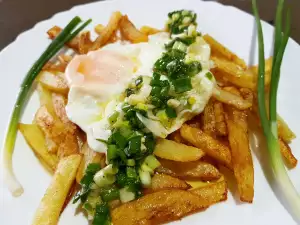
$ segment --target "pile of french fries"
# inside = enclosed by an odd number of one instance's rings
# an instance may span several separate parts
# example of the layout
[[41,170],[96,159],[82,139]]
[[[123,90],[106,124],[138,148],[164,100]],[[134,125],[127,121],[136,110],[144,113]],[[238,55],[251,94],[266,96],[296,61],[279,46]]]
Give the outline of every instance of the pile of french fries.
[[[252,203],[254,195],[254,170],[248,135],[249,131],[248,117],[253,116],[259,125],[256,96],[257,66],[247,67],[244,61],[209,35],[205,35],[204,39],[211,46],[212,54],[211,58],[214,63],[213,73],[218,84],[214,91],[213,96],[201,114],[185,124],[166,139],[158,139],[154,153],[160,161],[161,165],[153,176],[151,188],[144,189],[144,196],[134,201],[122,205],[118,200],[111,203],[111,217],[114,225],[131,224],[159,224],[178,219],[195,212],[204,210],[213,204],[227,199],[227,189],[226,176],[221,173],[221,168],[225,167],[234,174],[239,196],[241,201]],[[74,124],[70,122],[66,114],[65,107],[67,100],[68,86],[64,76],[64,70],[73,57],[65,55],[59,55],[57,62],[48,62],[36,81],[41,104],[35,116],[32,124],[20,124],[19,128],[24,137],[40,161],[53,175],[53,179],[42,200],[33,221],[32,225],[49,224],[57,224],[62,210],[68,195],[75,189],[72,187],[75,180],[79,183],[89,163],[99,163],[103,168],[105,164],[105,154],[98,153],[91,150],[87,144],[85,134]],[[98,36],[94,41],[90,40],[90,31],[83,32],[66,45],[79,54],[83,54],[119,40],[124,40],[135,43],[148,41],[148,35],[164,31],[147,26],[137,29],[127,16],[115,11],[106,26],[99,24],[94,28]],[[278,123],[281,153],[288,167],[293,169],[297,164],[297,160],[293,155],[288,144],[296,137],[283,120],[279,116]],[[271,64],[272,60],[268,59],[266,63],[266,85],[270,83]],[[49,38],[54,39],[62,29],[56,26],[48,31]]]

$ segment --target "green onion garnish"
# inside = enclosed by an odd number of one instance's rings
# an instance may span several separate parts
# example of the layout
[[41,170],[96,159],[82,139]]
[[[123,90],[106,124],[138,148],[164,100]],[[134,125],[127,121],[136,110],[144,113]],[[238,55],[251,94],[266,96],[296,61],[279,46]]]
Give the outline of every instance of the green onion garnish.
[[9,189],[14,196],[18,196],[23,193],[23,189],[21,185],[15,176],[12,166],[12,156],[15,144],[19,120],[27,98],[33,82],[43,67],[64,45],[64,44],[72,39],[92,21],[88,20],[77,29],[73,32],[72,32],[81,21],[81,19],[76,16],[69,23],[55,39],[51,43],[40,57],[34,64],[28,72],[21,85],[12,115],[10,121],[5,140],[3,153],[4,177],[6,183]]
[[287,208],[291,214],[298,223],[300,222],[300,198],[288,175],[281,156],[278,138],[277,119],[277,93],[280,76],[282,60],[289,37],[290,33],[290,12],[288,9],[285,30],[283,33],[282,29],[282,16],[284,5],[284,0],[279,0],[276,15],[275,42],[273,58],[274,58],[271,78],[269,104],[269,110],[270,116],[268,120],[268,117],[265,98],[265,72],[264,49],[264,44],[262,27],[258,12],[256,0],[252,0],[254,13],[256,20],[258,32],[259,56],[259,65],[258,88],[257,92],[258,94],[258,104],[261,123],[267,142],[268,149],[271,159],[271,163],[276,184],[276,190],[279,198],[286,204]]

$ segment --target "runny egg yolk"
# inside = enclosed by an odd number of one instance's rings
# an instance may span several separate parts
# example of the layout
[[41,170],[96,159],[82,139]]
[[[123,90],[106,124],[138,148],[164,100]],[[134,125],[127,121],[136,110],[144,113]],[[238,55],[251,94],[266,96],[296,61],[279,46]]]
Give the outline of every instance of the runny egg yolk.
[[[101,96],[109,94],[114,94],[118,85],[121,84],[126,84],[130,79],[134,71],[134,62],[128,57],[114,51],[106,50],[99,50],[88,53],[87,55],[78,55],[71,61],[66,69],[66,76],[68,83],[70,87],[77,87],[92,95]],[[105,89],[106,93],[102,93]]]

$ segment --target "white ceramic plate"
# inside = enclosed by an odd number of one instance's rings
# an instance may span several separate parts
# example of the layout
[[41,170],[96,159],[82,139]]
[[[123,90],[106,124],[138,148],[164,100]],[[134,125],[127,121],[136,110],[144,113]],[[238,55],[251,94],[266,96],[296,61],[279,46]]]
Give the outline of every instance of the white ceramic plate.
[[[257,55],[257,51],[253,52],[255,46],[254,29],[254,18],[247,14],[232,7],[226,7],[216,3],[191,0],[176,1],[172,0],[157,0],[145,1],[134,0],[130,1],[114,1],[100,2],[79,6],[65,12],[56,15],[50,19],[39,23],[32,29],[22,34],[11,44],[0,53],[0,136],[2,140],[21,80],[32,64],[40,55],[49,42],[45,31],[54,25],[64,26],[72,18],[77,14],[84,19],[93,18],[93,24],[100,23],[105,24],[113,11],[118,10],[129,15],[130,19],[138,26],[149,25],[156,27],[163,27],[167,17],[167,13],[176,9],[190,9],[196,11],[198,17],[199,29],[204,33],[209,33],[251,64],[256,63],[258,59],[251,59],[251,53]],[[264,175],[269,171],[262,169],[267,159],[259,153],[267,150],[263,148],[253,154],[255,169],[255,198],[253,204],[244,204],[236,201],[230,191],[227,201],[213,206],[204,212],[197,213],[173,224],[192,224],[253,225],[280,224],[291,225],[296,223],[277,199]],[[20,135],[18,135],[13,161],[15,172],[25,190],[24,194],[18,198],[12,197],[1,181],[0,188],[1,193],[0,224],[5,225],[17,225],[30,224],[34,213],[51,179],[50,175],[45,171]],[[300,109],[300,103],[297,92],[299,89],[300,77],[298,73],[299,69],[300,46],[290,39],[286,52],[282,69],[282,78],[279,93],[279,112],[284,117],[296,134],[300,135],[299,117]],[[81,213],[76,215],[75,206],[70,204],[61,217],[59,224],[83,225],[88,223]],[[36,110],[39,105],[37,97],[34,93],[26,109],[22,121],[30,123]],[[267,55],[271,50],[271,45],[273,29],[270,25],[263,23],[266,44],[265,48]],[[289,172],[296,187],[300,192],[300,167]],[[292,147],[296,156],[300,157],[300,137],[293,142]]]

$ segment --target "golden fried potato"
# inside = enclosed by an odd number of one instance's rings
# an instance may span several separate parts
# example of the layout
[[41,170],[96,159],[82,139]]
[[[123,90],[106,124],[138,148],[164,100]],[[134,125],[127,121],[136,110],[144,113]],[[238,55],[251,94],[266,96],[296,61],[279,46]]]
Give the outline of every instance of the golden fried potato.
[[59,163],[56,171],[53,177],[52,181],[40,203],[40,204],[36,212],[33,220],[32,225],[57,225],[58,223],[59,217],[65,201],[72,185],[75,179],[76,172],[79,165],[81,159],[81,155],[73,155],[62,159]]
[[61,126],[62,128],[60,129],[63,129],[63,125],[62,124],[59,120],[55,112],[52,100],[52,93],[40,83],[38,83],[37,87],[37,91],[39,96],[40,104],[41,106],[45,106],[50,115],[52,116],[55,121],[56,124]]
[[184,181],[165,174],[155,174],[152,178],[151,182],[151,186],[150,188],[145,190],[147,192],[145,193],[160,191],[160,190],[171,189],[175,189],[186,190],[190,188],[190,185],[189,185]]
[[216,135],[216,121],[214,109],[214,103],[212,99],[209,100],[211,101],[209,101],[204,109],[203,113],[201,114],[202,116],[202,120],[203,128],[202,126],[203,131],[213,137],[217,136]]
[[[53,27],[47,31],[47,33],[50,39],[52,39],[52,40],[56,38],[62,30],[63,29],[57,26],[55,26]],[[78,51],[78,46],[79,40],[78,36],[77,36],[72,39],[72,40],[65,44],[69,47],[76,51]]]
[[165,139],[158,139],[155,147],[154,154],[159,157],[165,159],[182,162],[185,162],[196,161],[203,157],[206,154],[201,149],[190,146],[189,146]]
[[291,149],[288,144],[287,144],[280,138],[279,137],[280,150],[285,162],[289,168],[295,168],[297,165],[298,160],[296,159],[291,150]]
[[168,139],[174,141],[178,143],[185,144],[186,141],[181,137],[180,132],[181,131],[177,130],[176,131],[172,133],[169,135],[168,134]]
[[77,134],[78,136],[78,130],[76,125],[71,122],[67,116],[65,108],[66,104],[66,98],[62,95],[54,93],[52,95],[52,99],[54,110],[59,119],[64,125],[64,134],[60,136],[62,140],[59,146],[57,154],[58,154],[59,158],[61,158],[74,154],[79,154],[79,146],[78,139]]
[[252,158],[251,151],[249,145],[248,132],[247,115],[247,111],[240,111],[230,106],[225,106],[225,117],[228,129],[228,137],[231,149],[234,174],[237,180],[238,188],[239,193],[241,201],[252,203],[254,194],[254,171]]
[[77,126],[68,119],[66,112],[66,107],[67,99],[63,95],[55,93],[52,93],[52,102],[55,114],[56,114],[58,118],[64,125],[64,131],[66,132],[75,133],[77,129]]
[[53,117],[49,112],[46,106],[41,106],[36,113],[34,121],[42,131],[44,135],[46,140],[46,144],[48,151],[52,153],[56,153],[60,144],[61,144],[64,138],[64,135],[63,124],[59,121],[53,118]]
[[93,45],[93,41],[91,41],[90,34],[90,32],[88,31],[84,31],[86,32],[83,32],[79,35],[78,40],[79,38],[78,43],[78,50],[80,54],[84,54],[88,53],[90,49],[91,49]]
[[184,124],[180,129],[181,135],[185,140],[197,147],[202,149],[206,154],[219,162],[229,168],[232,168],[232,164],[231,155],[230,149],[225,145],[219,141],[204,133],[202,130],[188,126],[188,125]]
[[123,225],[125,220],[127,225],[134,225],[141,224],[146,225],[157,224],[161,224],[172,221],[177,220],[187,215],[207,208],[206,202],[202,203],[202,199],[196,195],[188,191],[180,190],[163,190],[146,195],[133,202],[126,203],[115,209],[111,212],[112,222],[115,225]]
[[204,181],[208,181],[220,179],[221,175],[217,168],[212,165],[209,163],[203,161],[187,162],[177,162],[163,159],[159,159],[161,166],[156,169],[157,172],[166,174],[183,179],[196,179]]
[[149,26],[143,26],[140,28],[140,32],[148,36],[151,35],[156,34],[161,32],[163,31]]
[[129,19],[127,15],[126,15],[124,16],[123,16],[120,22],[120,27],[121,35],[124,40],[127,40],[133,43],[146,42],[148,41],[148,36],[138,30],[134,25]]
[[67,132],[64,137],[64,139],[60,145],[57,151],[57,155],[60,159],[74,154],[79,154],[79,149],[77,136],[73,133]]
[[94,27],[94,31],[99,35],[101,35],[101,33],[105,28],[106,27],[102,24],[98,24]]
[[290,143],[292,140],[296,138],[296,136],[292,130],[291,130],[287,124],[280,116],[281,115],[277,115],[278,131],[279,138],[280,136],[286,143]]
[[42,71],[39,75],[38,77],[38,81],[45,87],[49,90],[55,92],[66,95],[68,93],[69,89],[65,76],[63,73],[54,73],[46,71]]
[[227,59],[228,60],[233,62],[239,66],[243,69],[246,69],[247,67],[247,66],[244,60],[240,58],[235,54],[212,37],[209,35],[207,34],[203,36],[204,40],[210,45],[212,53],[212,55],[217,56],[223,57]]
[[[272,65],[273,61],[273,57],[271,57],[265,60],[265,87],[268,88],[270,84],[271,79]],[[254,89],[251,90],[256,91],[257,89],[258,70],[258,65],[256,66],[252,66],[247,69],[247,73],[252,74],[253,77]]]
[[19,129],[20,131],[23,135],[26,141],[39,159],[41,160],[42,164],[46,165],[46,168],[50,170],[52,172],[54,172],[57,166],[58,162],[58,157],[54,154],[49,153],[47,148],[46,147],[46,141],[42,132],[37,125],[33,124],[24,124],[20,123],[19,125]]
[[225,179],[223,178],[216,182],[207,183],[207,184],[200,187],[191,189],[190,192],[194,194],[195,194],[201,198],[203,202],[208,202],[205,204],[210,205],[214,204],[218,202],[227,200],[227,185]]
[[[244,88],[248,88],[252,90],[256,90],[257,82],[257,67],[251,67],[247,70],[245,70],[241,69],[238,65],[232,62],[222,58],[214,56],[212,56],[212,60],[214,63],[216,67],[211,71],[214,73],[221,74],[223,75],[222,80],[227,81],[234,85],[238,87]],[[265,79],[266,86],[268,86],[270,82],[271,71],[272,65],[272,60],[271,58],[267,60],[266,59],[266,63],[265,74],[266,74]]]
[[252,105],[252,103],[246,100],[245,100],[241,97],[233,94],[216,86],[213,91],[213,97],[217,100],[225,104],[231,105],[237,108],[238,109],[242,110],[250,108]]
[[250,102],[251,102],[252,106],[253,105],[254,99],[254,94],[252,90],[248,88],[240,88],[239,91],[242,97],[246,100]]
[[119,24],[122,17],[122,14],[118,11],[117,11],[113,13],[112,14],[108,23],[106,27],[101,31],[101,35],[97,37],[97,38],[94,42],[92,48],[89,50],[96,50],[103,46],[108,42],[110,38],[115,32],[119,27]]
[[85,143],[81,149],[81,152],[79,152],[83,155],[83,159],[82,159],[79,167],[77,172],[76,179],[77,183],[80,183],[81,180],[84,175],[85,171],[87,167],[90,163],[98,163],[102,166],[100,167],[103,168],[105,167],[105,163],[106,157],[104,153],[99,153],[94,151],[90,148],[89,147],[87,143]]
[[216,125],[216,132],[218,136],[227,136],[228,132],[227,133],[227,128],[225,120],[224,110],[223,103],[216,101],[214,103],[214,110]]

